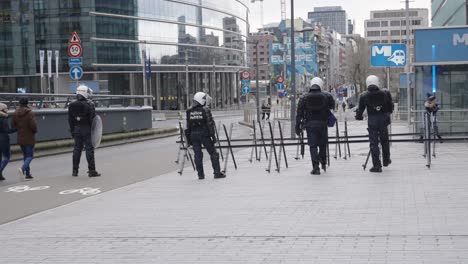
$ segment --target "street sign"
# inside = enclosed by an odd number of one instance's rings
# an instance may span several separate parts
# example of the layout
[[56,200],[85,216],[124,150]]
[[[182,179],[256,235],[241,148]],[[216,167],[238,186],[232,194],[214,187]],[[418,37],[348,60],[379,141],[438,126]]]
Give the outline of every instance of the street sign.
[[371,66],[378,67],[404,67],[406,64],[406,44],[372,44],[371,47]]
[[76,81],[80,79],[83,75],[83,71],[81,67],[77,66],[74,66],[70,68],[69,74],[71,78],[71,79]]
[[81,43],[81,40],[76,32],[76,31],[72,33],[72,35],[69,40],[69,43]]
[[243,95],[251,93],[250,92],[250,87],[249,86],[246,86],[242,87],[242,93]]
[[76,58],[80,57],[82,54],[82,48],[80,44],[77,43],[69,45],[68,52],[68,53],[71,57]]
[[280,75],[277,79],[277,82],[282,84],[284,81],[283,77],[281,76]]
[[278,83],[277,86],[277,90],[284,90],[284,84],[282,83]]
[[73,58],[69,57],[68,60],[68,65],[71,66],[81,66],[82,64],[82,59],[81,57],[77,58]]
[[246,70],[245,70],[241,72],[241,78],[244,79],[250,79],[250,72]]

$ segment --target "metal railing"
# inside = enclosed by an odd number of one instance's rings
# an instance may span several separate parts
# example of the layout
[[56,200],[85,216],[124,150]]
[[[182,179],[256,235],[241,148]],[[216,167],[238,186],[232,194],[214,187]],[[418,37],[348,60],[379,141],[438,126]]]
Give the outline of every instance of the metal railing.
[[[468,109],[441,110],[442,109],[437,111],[437,122],[439,125],[439,132],[453,132],[468,131]],[[424,114],[428,112],[425,110],[416,110],[412,109],[410,113],[411,123],[413,127],[413,132],[421,131],[424,126],[424,121],[425,119]]]
[[[53,94],[31,93],[26,94],[10,93],[0,93],[0,102],[6,104],[10,108],[16,108],[21,98],[28,98],[30,106],[38,109],[57,108],[66,108],[70,102],[73,102],[76,98],[76,94]],[[101,95],[97,94],[91,96],[91,98],[97,107],[136,107],[151,106],[151,103],[155,97],[140,95]]]

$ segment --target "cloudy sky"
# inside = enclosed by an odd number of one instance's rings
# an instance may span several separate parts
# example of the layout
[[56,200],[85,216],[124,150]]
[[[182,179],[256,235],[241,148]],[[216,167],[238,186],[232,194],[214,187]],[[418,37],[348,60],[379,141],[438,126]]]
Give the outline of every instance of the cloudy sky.
[[[356,31],[362,35],[364,31],[364,20],[369,18],[371,10],[399,9],[405,7],[404,1],[400,0],[295,0],[295,17],[300,17],[307,20],[307,13],[313,10],[314,7],[323,6],[342,6],[347,11],[348,17],[355,20],[356,24]],[[281,9],[280,0],[264,0],[264,23],[279,22],[281,18]],[[260,3],[250,4],[251,17],[250,15],[251,32],[255,32],[261,26],[260,15]],[[426,8],[430,8],[431,0],[417,0],[413,1],[410,1],[410,7]],[[287,17],[290,18],[290,0],[286,0]]]

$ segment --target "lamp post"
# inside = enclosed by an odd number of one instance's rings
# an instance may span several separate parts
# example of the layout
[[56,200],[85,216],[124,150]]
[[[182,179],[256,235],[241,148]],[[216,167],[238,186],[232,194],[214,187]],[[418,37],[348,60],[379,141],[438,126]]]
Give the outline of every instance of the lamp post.
[[295,132],[296,118],[296,83],[295,85],[296,80],[296,76],[295,55],[295,41],[294,18],[294,0],[291,0],[291,110],[290,114],[291,120],[291,138],[295,138],[296,136]]

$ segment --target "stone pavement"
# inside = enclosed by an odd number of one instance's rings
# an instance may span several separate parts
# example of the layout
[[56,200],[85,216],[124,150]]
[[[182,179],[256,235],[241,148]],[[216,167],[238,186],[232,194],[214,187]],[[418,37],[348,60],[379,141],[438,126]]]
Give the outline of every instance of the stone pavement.
[[[332,160],[332,165],[327,172],[319,176],[310,175],[311,164],[307,154],[304,160],[294,161],[296,148],[288,148],[289,169],[282,168],[281,173],[265,173],[266,161],[249,163],[250,149],[235,153],[240,168],[235,172],[230,166],[227,179],[198,181],[194,172],[188,168],[182,177],[174,172],[63,206],[0,226],[0,263],[245,263],[468,263],[468,184],[468,159],[466,143],[445,143],[438,146],[438,156],[430,170],[425,167],[425,161],[421,156],[424,145],[416,143],[395,143],[392,149],[393,164],[381,174],[371,174],[361,168],[368,150],[366,144],[351,145],[352,159]],[[363,134],[365,130],[364,122],[350,124],[351,134]],[[406,130],[402,123],[394,126],[394,132]]]

